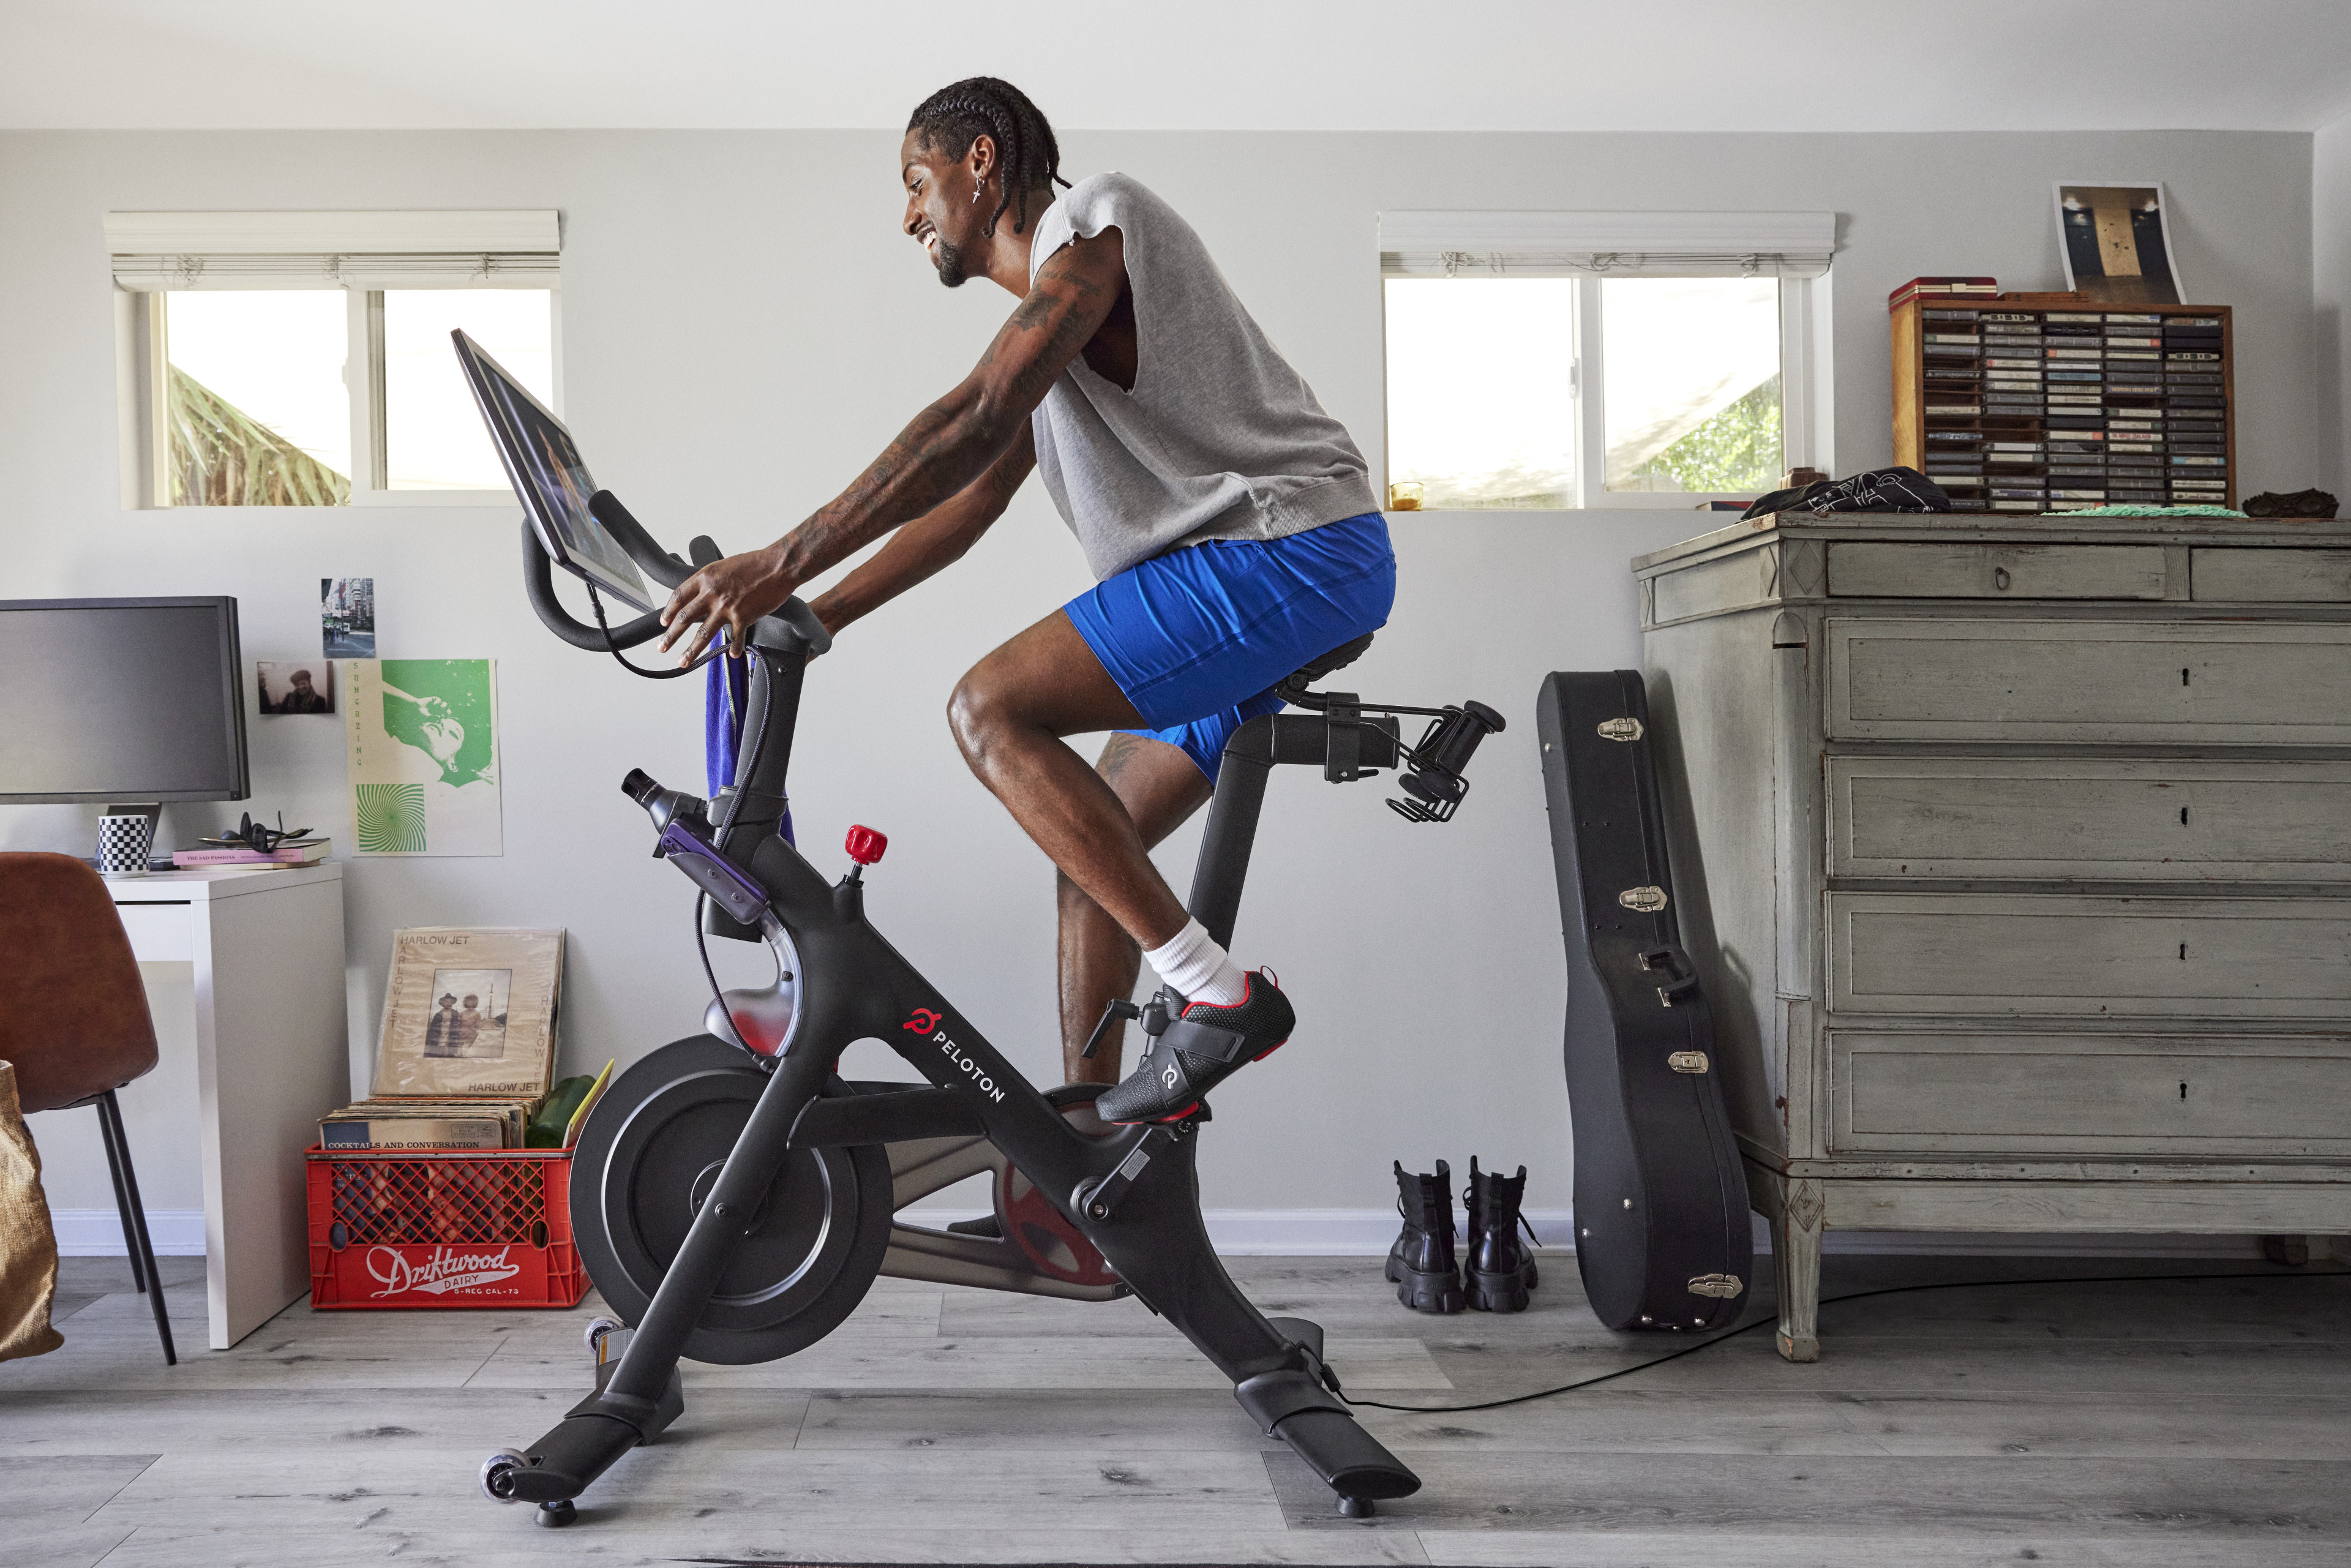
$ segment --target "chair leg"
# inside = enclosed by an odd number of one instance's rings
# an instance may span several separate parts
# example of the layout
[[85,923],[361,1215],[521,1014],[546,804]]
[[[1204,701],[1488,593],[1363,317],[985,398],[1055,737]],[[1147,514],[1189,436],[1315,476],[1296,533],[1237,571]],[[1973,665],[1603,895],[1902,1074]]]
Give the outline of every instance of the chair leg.
[[125,1199],[122,1210],[127,1234],[131,1239],[134,1273],[143,1270],[152,1310],[167,1365],[176,1365],[176,1355],[164,1294],[156,1269],[149,1231],[139,1193],[131,1157],[115,1092],[110,1090],[99,1098],[99,1107],[102,1124],[109,1131],[110,1155],[114,1159],[117,1187]]
[[110,1118],[106,1111],[110,1095],[89,1103],[98,1113],[103,1145],[106,1153],[135,1291],[148,1293],[149,1282],[131,1220],[132,1204],[124,1184],[122,1144],[118,1141],[117,1120]]

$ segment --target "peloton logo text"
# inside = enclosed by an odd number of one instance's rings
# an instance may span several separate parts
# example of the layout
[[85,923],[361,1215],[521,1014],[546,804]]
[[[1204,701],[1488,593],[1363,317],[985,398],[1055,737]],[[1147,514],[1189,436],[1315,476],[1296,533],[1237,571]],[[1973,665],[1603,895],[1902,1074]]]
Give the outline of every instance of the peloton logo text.
[[366,1261],[370,1274],[384,1288],[373,1293],[378,1298],[413,1291],[439,1294],[457,1291],[477,1293],[517,1294],[516,1290],[489,1293],[480,1288],[512,1278],[521,1271],[519,1266],[507,1260],[510,1248],[501,1248],[496,1252],[465,1253],[437,1246],[429,1260],[412,1262],[398,1250],[381,1246],[371,1249]]
[[998,1103],[1004,1099],[1005,1092],[996,1085],[978,1062],[964,1053],[944,1029],[938,1027],[945,1016],[927,1008],[917,1009],[903,1028],[909,1031],[928,1035],[950,1062],[973,1080],[979,1091]]

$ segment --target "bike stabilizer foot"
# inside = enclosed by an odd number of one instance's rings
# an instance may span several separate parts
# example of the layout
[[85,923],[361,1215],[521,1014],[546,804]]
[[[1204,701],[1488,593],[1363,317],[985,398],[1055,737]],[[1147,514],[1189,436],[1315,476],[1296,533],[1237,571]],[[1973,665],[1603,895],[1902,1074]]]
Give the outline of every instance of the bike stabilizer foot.
[[570,1522],[569,1500],[579,1496],[629,1449],[657,1436],[683,1412],[682,1385],[674,1370],[658,1403],[610,1395],[604,1389],[619,1362],[617,1357],[596,1369],[598,1388],[524,1454],[495,1457],[483,1469],[482,1482],[485,1492],[497,1501],[540,1503],[539,1523],[553,1526]]
[[1326,1389],[1319,1376],[1319,1357],[1301,1355],[1315,1369],[1284,1368],[1248,1378],[1235,1387],[1236,1399],[1268,1435],[1280,1437],[1339,1496],[1341,1511],[1352,1518],[1370,1514],[1374,1500],[1407,1497],[1420,1489],[1420,1479],[1367,1433],[1364,1431],[1345,1406]]

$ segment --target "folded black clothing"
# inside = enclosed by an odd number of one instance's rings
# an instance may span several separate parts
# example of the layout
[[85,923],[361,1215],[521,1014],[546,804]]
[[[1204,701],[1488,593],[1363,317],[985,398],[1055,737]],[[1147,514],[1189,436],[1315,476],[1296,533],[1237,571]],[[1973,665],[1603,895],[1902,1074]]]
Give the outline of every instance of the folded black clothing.
[[2269,518],[2333,518],[2337,515],[2338,500],[2335,495],[2314,487],[2288,494],[2265,492],[2245,499],[2239,507],[2250,517]]
[[1851,511],[1912,513],[1946,513],[1953,510],[1949,496],[1938,486],[1913,468],[1895,466],[1766,494],[1747,508],[1741,518],[1750,518],[1781,511],[1808,511],[1819,514]]

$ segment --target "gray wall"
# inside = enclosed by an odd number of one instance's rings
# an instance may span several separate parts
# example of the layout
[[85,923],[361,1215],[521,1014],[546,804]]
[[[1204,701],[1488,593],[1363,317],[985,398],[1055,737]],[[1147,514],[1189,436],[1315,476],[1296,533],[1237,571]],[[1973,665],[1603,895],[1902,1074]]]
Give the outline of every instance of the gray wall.
[[2346,387],[2351,385],[2351,332],[2346,332],[2346,318],[2351,315],[2351,116],[2321,128],[2313,138],[2314,346],[2316,379],[2313,424],[2318,437],[2309,483],[2342,497],[2351,485],[2351,424],[2346,424]]
[[[0,517],[9,596],[225,592],[240,596],[247,659],[315,653],[317,579],[373,574],[385,654],[498,659],[507,837],[504,859],[357,862],[347,880],[354,1052],[371,1049],[391,931],[407,924],[564,925],[571,931],[562,1066],[584,1071],[690,1031],[702,1006],[683,882],[648,856],[644,821],[614,788],[631,765],[699,789],[699,695],[632,679],[555,643],[531,621],[517,582],[514,509],[125,513],[118,507],[110,280],[99,225],[110,208],[560,207],[567,215],[563,330],[567,412],[600,476],[673,543],[706,529],[732,549],[770,538],[836,491],[922,403],[964,372],[1010,303],[985,284],[948,294],[897,228],[893,136],[875,133],[80,133],[0,135]],[[1515,721],[1478,761],[1473,798],[1449,828],[1405,828],[1368,785],[1333,791],[1307,774],[1278,779],[1236,946],[1243,962],[1276,965],[1305,1019],[1296,1042],[1224,1094],[1203,1169],[1206,1202],[1217,1208],[1384,1207],[1389,1159],[1529,1164],[1531,1207],[1565,1207],[1570,1169],[1558,1038],[1564,989],[1530,702],[1547,669],[1635,665],[1640,653],[1627,558],[1696,531],[1690,512],[1398,517],[1401,587],[1392,626],[1359,669],[1364,690],[1409,702],[1485,698]],[[2297,485],[2333,459],[2335,433],[2314,416],[2310,137],[2281,133],[1701,135],[1068,134],[1071,170],[1125,169],[1192,218],[1267,329],[1378,462],[1382,394],[1374,216],[1382,208],[1834,209],[1843,216],[1834,284],[1836,462],[1849,472],[1889,458],[1886,290],[1918,272],[1989,273],[2011,287],[2061,287],[2050,187],[2055,178],[2161,177],[2171,189],[2178,261],[2197,298],[2237,306],[2241,455],[2252,486]],[[794,797],[804,841],[826,866],[852,820],[890,831],[892,853],[871,879],[874,918],[1034,1076],[1054,1072],[1050,870],[957,759],[941,706],[963,668],[1087,584],[1077,552],[1035,486],[961,568],[852,630],[811,674]],[[350,839],[338,722],[256,718],[254,806]],[[0,845],[88,852],[94,809],[0,809]],[[101,1168],[63,1147],[95,1137],[35,1124],[52,1152],[58,1207],[105,1206]],[[196,1207],[193,1167],[148,1176],[155,1207]],[[180,842],[238,808],[173,808],[166,824]],[[1187,833],[1165,856],[1180,880],[1196,841]]]

